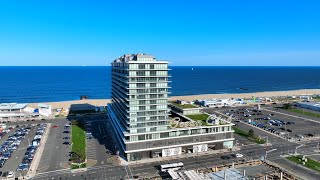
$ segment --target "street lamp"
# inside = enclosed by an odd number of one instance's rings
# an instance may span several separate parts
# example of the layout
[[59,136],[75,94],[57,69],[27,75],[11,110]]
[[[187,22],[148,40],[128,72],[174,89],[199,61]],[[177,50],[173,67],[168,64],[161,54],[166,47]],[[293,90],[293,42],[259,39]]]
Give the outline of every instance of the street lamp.
[[278,150],[276,149],[271,149],[273,150],[266,151],[265,154],[265,160],[267,160],[267,154],[271,152]]
[[298,148],[305,146],[303,144],[298,146],[295,148],[295,153],[294,153],[296,156]]

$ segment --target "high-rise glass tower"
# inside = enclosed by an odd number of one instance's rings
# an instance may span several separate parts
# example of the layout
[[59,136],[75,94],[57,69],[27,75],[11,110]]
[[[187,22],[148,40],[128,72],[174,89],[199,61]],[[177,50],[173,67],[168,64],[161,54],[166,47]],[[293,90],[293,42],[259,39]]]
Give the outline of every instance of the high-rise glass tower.
[[221,148],[226,145],[232,145],[233,137],[233,131],[230,124],[202,125],[195,127],[189,127],[177,128],[170,124],[170,117],[169,119],[170,109],[168,100],[169,88],[168,62],[158,60],[152,56],[145,54],[127,54],[118,58],[112,62],[112,88],[111,97],[112,101],[108,106],[108,118],[112,126],[113,138],[116,143],[116,148],[120,155],[129,161],[132,161],[147,158],[178,155],[184,152],[199,152],[199,148],[203,151],[207,151],[209,145]]
[[121,145],[123,149],[126,149],[125,142],[133,142],[141,140],[156,139],[160,139],[160,133],[155,132],[168,130],[169,126],[169,117],[168,117],[170,110],[168,107],[168,100],[169,88],[168,84],[169,80],[168,69],[168,62],[156,60],[154,57],[146,54],[128,54],[120,57],[112,62],[112,105],[110,105],[110,109],[116,119],[114,126],[115,125],[118,131],[117,137],[123,141]]

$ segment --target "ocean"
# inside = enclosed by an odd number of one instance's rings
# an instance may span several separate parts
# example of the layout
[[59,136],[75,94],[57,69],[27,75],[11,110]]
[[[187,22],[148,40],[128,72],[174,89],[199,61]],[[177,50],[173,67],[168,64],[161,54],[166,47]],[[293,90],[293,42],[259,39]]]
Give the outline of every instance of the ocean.
[[[200,67],[178,66],[172,66],[170,73],[172,82],[170,83],[172,96],[181,95],[210,94],[239,93],[269,91],[295,90],[298,89],[320,89],[320,67],[220,67],[206,66]],[[111,89],[110,84],[111,67],[94,67],[84,66],[82,67],[0,67],[0,103],[13,102],[27,103],[36,102],[44,102],[74,100],[78,100],[81,95],[87,95],[91,99],[101,99],[110,98],[110,93]]]

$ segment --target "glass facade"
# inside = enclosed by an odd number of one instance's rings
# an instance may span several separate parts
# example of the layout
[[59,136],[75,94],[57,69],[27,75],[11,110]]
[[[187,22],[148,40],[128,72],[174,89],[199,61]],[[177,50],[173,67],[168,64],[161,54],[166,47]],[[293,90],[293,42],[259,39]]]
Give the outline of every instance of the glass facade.
[[[142,54],[138,57],[138,55],[126,55],[112,63],[112,98],[113,108],[116,112],[117,117],[120,121],[122,127],[129,135],[132,133],[142,133],[159,131],[168,130],[170,126],[169,121],[168,92],[169,94],[168,64],[166,61],[158,61],[154,58],[147,55]],[[130,137],[128,141],[144,140],[147,138],[141,136],[140,138]]]

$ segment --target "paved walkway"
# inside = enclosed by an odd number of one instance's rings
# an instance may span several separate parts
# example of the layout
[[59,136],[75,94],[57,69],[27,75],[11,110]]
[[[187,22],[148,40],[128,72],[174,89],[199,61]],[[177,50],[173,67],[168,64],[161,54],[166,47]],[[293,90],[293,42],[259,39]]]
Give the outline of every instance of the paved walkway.
[[48,123],[46,129],[45,133],[42,139],[41,140],[40,145],[39,145],[36,153],[34,158],[28,171],[26,176],[29,178],[34,177],[36,175],[36,171],[40,162],[41,157],[47,140],[49,133],[51,129],[51,123]]

